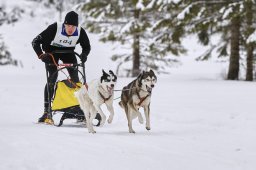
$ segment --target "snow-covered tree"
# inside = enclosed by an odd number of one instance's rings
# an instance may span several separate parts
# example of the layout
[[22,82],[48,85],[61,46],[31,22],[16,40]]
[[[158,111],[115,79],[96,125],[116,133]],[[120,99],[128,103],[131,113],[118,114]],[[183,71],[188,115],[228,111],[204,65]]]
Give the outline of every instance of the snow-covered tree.
[[[122,54],[118,53],[112,56],[113,61],[118,62],[117,73],[122,74],[118,71],[126,72],[126,76],[136,76],[144,69],[151,68],[159,72],[164,72],[166,65],[170,65],[174,59],[166,57],[168,52],[171,52],[177,55],[180,51],[184,51],[179,44],[171,40],[167,40],[170,33],[168,29],[160,35],[161,31],[153,29],[157,26],[157,19],[163,15],[163,12],[157,10],[151,0],[107,0],[103,1],[97,0],[88,0],[87,2],[79,5],[77,8],[83,12],[85,20],[85,25],[90,32],[99,33],[103,42],[110,41],[115,42],[127,49],[127,52]],[[165,37],[165,40],[160,41],[160,37]],[[171,9],[169,12],[169,17],[171,17]]]
[[[255,21],[255,12],[256,12],[254,0],[217,0],[213,1],[199,0],[185,0],[187,1],[182,1],[181,6],[183,6],[183,11],[178,17],[181,23],[185,24],[188,32],[197,33],[199,39],[202,44],[206,45],[213,44],[209,46],[209,50],[204,53],[199,59],[205,60],[211,57],[213,51],[217,53],[218,57],[229,56],[229,67],[227,77],[227,79],[232,80],[239,79],[239,70],[241,63],[240,59],[242,53],[246,53],[245,51],[249,52],[247,56],[248,57],[247,72],[251,73],[246,75],[248,75],[248,81],[252,75],[252,62],[250,62],[252,58],[253,46],[248,44],[247,41],[254,29],[251,24]],[[217,34],[221,36],[220,42],[212,42],[211,37]]]
[[6,65],[11,64],[13,63],[13,59],[12,61],[10,53],[7,49],[7,48],[4,43],[2,39],[2,37],[0,37],[0,65]]
[[[21,13],[25,12],[21,9],[22,8],[16,7],[12,8],[8,13],[4,5],[1,5],[0,8],[0,26],[4,24],[10,24],[16,22],[21,17]],[[6,65],[10,64],[17,65],[17,61],[12,59],[11,57],[11,53],[8,50],[5,44],[1,35],[0,33],[0,65]]]
[[60,13],[59,14],[59,21],[62,21],[63,20],[62,16],[63,18],[63,12],[71,10],[72,8],[73,7],[78,4],[82,2],[84,2],[84,0],[32,0],[39,3],[40,4],[41,4],[46,7],[52,9],[56,9],[56,12]]

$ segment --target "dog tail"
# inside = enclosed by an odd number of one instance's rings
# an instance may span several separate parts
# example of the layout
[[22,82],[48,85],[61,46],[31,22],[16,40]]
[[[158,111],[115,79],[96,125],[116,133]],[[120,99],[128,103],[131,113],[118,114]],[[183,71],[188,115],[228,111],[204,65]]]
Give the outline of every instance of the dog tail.
[[121,102],[120,100],[119,104],[121,108],[124,108],[122,100]]
[[85,86],[82,86],[81,88],[74,92],[74,96],[77,98],[81,97],[80,96],[80,95],[85,94],[87,90]]

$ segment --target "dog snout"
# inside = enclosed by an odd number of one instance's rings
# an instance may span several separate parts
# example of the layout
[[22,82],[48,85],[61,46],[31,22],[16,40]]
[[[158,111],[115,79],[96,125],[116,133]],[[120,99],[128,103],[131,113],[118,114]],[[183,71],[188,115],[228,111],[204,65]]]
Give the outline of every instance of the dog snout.
[[151,88],[154,88],[154,85],[151,85]]
[[111,87],[114,88],[114,84],[111,84]]

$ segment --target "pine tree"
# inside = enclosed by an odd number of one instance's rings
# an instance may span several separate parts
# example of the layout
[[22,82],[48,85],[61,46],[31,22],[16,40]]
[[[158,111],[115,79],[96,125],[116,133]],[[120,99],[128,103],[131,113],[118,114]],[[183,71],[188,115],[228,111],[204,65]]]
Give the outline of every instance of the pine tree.
[[[152,18],[151,25],[152,25],[150,29],[152,30],[151,33],[154,40],[153,43],[150,44],[150,48],[149,52],[155,56],[160,56],[159,59],[165,59],[166,61],[166,56],[179,56],[180,54],[184,54],[186,51],[184,47],[182,46],[181,42],[181,38],[185,36],[185,31],[182,24],[177,19],[177,15],[180,13],[179,2],[178,0],[172,1],[174,0],[152,0],[147,6],[148,12]],[[172,63],[176,61],[176,59],[169,59],[169,63]]]
[[[183,50],[178,44],[175,48],[176,43],[169,40],[170,36],[168,30],[162,32],[154,28],[159,27],[156,23],[162,14],[156,14],[156,5],[149,0],[108,0],[104,1],[94,0],[91,0],[78,7],[84,13],[85,25],[90,32],[99,33],[101,36],[101,41],[105,42],[109,41],[113,42],[117,42],[122,46],[132,50],[122,54],[116,54],[112,56],[112,60],[118,62],[117,72],[120,70],[126,71],[126,76],[137,76],[143,68],[144,69],[151,68],[159,72],[164,72],[164,66],[165,64],[169,65],[173,60],[163,57],[169,52],[176,54]],[[132,68],[129,66],[125,68],[128,64],[132,65]],[[159,24],[165,24],[163,22]]]
[[[235,80],[239,79],[239,74],[240,62],[241,54],[247,53],[247,79],[251,79],[252,75],[252,64],[253,46],[247,44],[247,38],[251,35],[253,31],[252,24],[255,19],[254,12],[255,14],[255,0],[218,0],[214,1],[198,0],[196,1],[188,0],[182,2],[185,15],[180,21],[185,23],[186,27],[189,27],[190,33],[197,33],[200,41],[204,45],[209,45],[212,36],[217,34],[222,36],[221,37],[220,41],[214,45],[210,47],[208,51],[197,59],[205,60],[211,57],[213,51],[216,51],[218,53],[218,57],[229,56],[229,70],[227,75],[227,79],[231,80]],[[230,51],[228,52],[228,48]],[[251,9],[249,7],[250,5]]]

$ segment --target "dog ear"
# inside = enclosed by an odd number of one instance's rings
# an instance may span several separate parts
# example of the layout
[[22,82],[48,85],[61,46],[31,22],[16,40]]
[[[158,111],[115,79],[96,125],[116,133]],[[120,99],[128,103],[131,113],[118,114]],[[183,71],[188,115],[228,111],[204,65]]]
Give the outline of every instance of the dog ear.
[[153,70],[151,69],[150,68],[149,74],[153,76],[155,76],[155,74]]
[[114,74],[112,70],[108,70],[110,71],[108,72],[114,76]]
[[104,70],[103,68],[102,71],[103,75],[101,77],[101,84],[102,82],[105,76],[106,77],[108,75]]
[[113,71],[111,70],[107,71],[110,72],[108,73],[114,75]]
[[113,81],[116,81],[117,80],[117,76],[114,74],[112,70],[109,70],[109,73],[114,77]]
[[106,75],[107,74],[104,70],[103,68],[102,71],[103,75]]
[[153,70],[151,68],[149,72],[150,74],[150,75],[156,79],[157,81],[157,78]]

